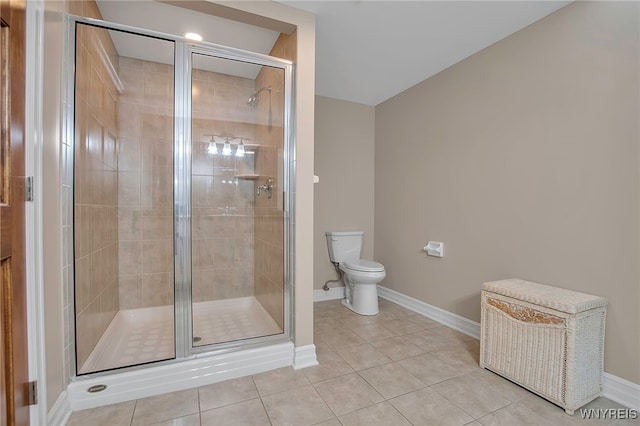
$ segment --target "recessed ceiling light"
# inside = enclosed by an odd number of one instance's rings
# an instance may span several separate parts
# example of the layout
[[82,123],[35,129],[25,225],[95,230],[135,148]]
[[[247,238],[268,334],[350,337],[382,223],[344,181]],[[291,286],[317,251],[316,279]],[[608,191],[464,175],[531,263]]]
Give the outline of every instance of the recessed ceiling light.
[[184,34],[184,37],[188,39],[198,41],[202,41],[202,36],[196,33],[190,32],[188,32]]

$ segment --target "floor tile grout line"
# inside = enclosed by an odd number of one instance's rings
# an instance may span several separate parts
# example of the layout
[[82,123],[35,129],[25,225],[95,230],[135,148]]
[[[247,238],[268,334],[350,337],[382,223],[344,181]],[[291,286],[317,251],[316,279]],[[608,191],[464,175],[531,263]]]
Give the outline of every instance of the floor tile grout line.
[[[410,419],[403,414],[399,409],[394,406],[390,400],[386,400],[387,403],[397,412],[404,418],[408,421],[407,422],[413,426],[415,426],[415,424],[414,423],[410,421]],[[394,398],[396,398],[395,396]]]
[[[478,417],[476,417],[467,411],[462,407],[458,404],[437,390],[436,388],[431,389],[454,406],[460,409],[475,421],[484,416],[494,412],[502,409],[512,404],[514,402],[509,401],[509,403],[503,406],[482,415]],[[468,373],[465,373],[460,375],[446,380],[447,381],[453,380],[458,378]],[[444,381],[439,383],[444,383]],[[428,387],[436,386],[434,385]]]
[[135,414],[136,409],[137,407],[138,399],[136,399],[134,403],[134,407],[133,408],[129,425],[132,426],[133,426],[133,421]]
[[517,402],[510,402],[510,403],[504,406],[497,409],[493,410],[488,413],[484,414],[479,417],[475,418],[474,421],[479,421],[479,419],[483,418],[489,415],[506,408],[516,403]]
[[[419,381],[424,385],[424,387],[417,389],[412,390],[395,396],[388,398],[384,397],[380,392],[378,392],[384,399],[386,401],[415,392],[422,389],[429,387],[423,380],[413,375],[412,373],[402,366],[398,364],[398,366],[404,369],[408,373]],[[369,382],[366,378],[361,375],[360,375],[369,385],[375,389],[374,385]],[[371,368],[375,368],[377,367],[373,367]],[[366,370],[361,370],[364,371]]]
[[273,423],[265,404],[261,396],[258,396],[259,399],[264,411],[266,415],[270,425],[273,425]]
[[197,388],[198,406],[198,412],[199,422],[201,426],[202,424],[202,415],[201,402],[200,391],[202,386],[198,386]]

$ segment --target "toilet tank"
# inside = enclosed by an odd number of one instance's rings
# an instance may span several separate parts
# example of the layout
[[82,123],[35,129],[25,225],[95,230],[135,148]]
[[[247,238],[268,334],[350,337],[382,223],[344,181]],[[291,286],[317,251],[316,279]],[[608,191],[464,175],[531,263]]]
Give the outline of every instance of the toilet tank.
[[360,231],[349,231],[343,232],[333,231],[325,232],[329,253],[330,260],[335,263],[351,262],[358,261],[361,256],[364,232]]

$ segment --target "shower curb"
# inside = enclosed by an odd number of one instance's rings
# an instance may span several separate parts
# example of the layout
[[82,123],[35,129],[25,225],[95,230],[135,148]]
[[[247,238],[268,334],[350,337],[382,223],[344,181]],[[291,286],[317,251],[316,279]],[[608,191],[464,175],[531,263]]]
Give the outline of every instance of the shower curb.
[[[163,365],[96,377],[77,377],[67,388],[68,399],[71,410],[75,411],[148,397],[171,392],[194,388],[227,380],[251,375],[282,367],[292,366],[294,361],[294,346],[291,341],[258,348],[220,354],[201,355],[188,360],[170,363]],[[97,393],[88,393],[87,389],[96,385],[106,385],[106,389]]]

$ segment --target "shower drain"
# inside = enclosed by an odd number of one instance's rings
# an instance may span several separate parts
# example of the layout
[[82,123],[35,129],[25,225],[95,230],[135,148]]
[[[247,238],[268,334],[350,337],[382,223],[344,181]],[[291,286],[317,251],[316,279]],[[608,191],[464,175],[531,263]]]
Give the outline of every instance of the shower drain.
[[198,336],[194,336],[196,337],[193,337],[193,342],[196,343],[201,341],[202,339],[202,338]]

